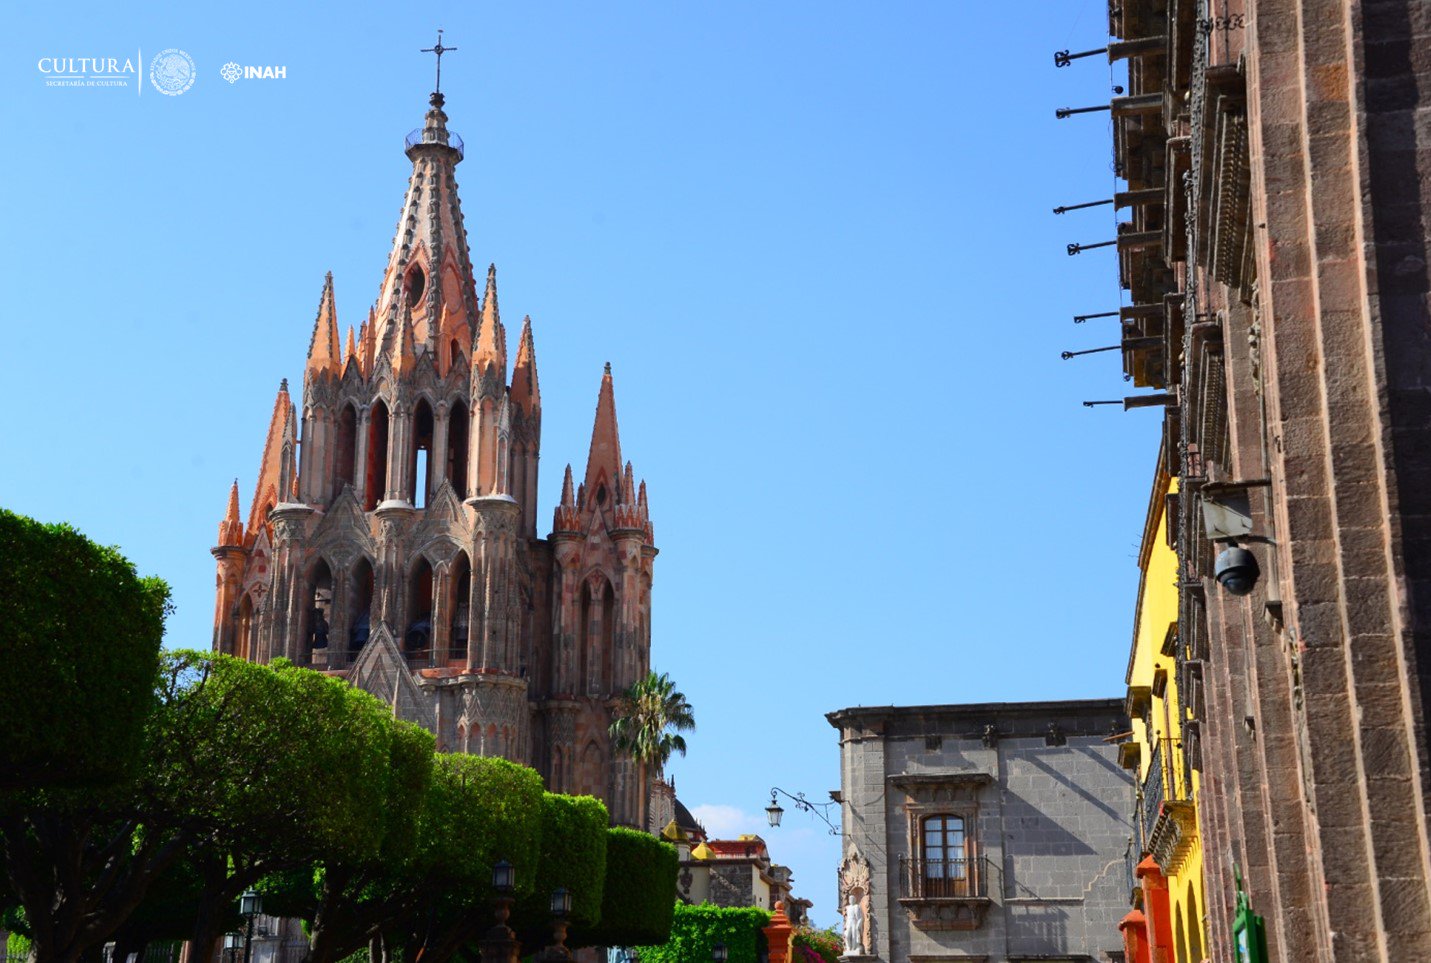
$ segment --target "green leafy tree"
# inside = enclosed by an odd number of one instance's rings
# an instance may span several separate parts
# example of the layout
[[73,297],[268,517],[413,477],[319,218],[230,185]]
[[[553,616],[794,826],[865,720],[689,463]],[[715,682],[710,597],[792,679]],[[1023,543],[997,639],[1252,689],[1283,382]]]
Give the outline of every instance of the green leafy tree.
[[165,618],[170,609],[168,585],[156,578],[141,578],[117,550],[97,545],[67,525],[47,525],[0,508],[0,704],[0,792],[45,787],[101,785],[124,779],[137,763],[157,669]]
[[[692,708],[668,674],[651,672],[635,682],[621,697],[610,731],[614,749],[628,755],[638,764],[639,786],[646,786],[648,775],[659,776],[673,753],[686,754],[686,743],[681,733],[694,731],[696,727]],[[648,800],[642,791],[639,802],[639,827],[646,827]]]
[[56,789],[0,796],[0,855],[27,923],[36,963],[70,963],[115,935],[140,907],[153,884],[184,859],[202,882],[191,936],[199,953],[210,951],[226,926],[237,893],[260,875],[322,854],[375,852],[382,838],[368,827],[379,818],[392,719],[384,706],[340,681],[281,663],[270,668],[210,653],[167,653],[156,685],[140,763],[127,781],[101,790]]
[[[319,859],[353,861],[377,858],[387,838],[389,785],[407,774],[393,765],[395,752],[414,751],[425,769],[433,752],[431,736],[416,727],[394,720],[387,706],[345,682],[278,660],[266,668],[226,656],[194,655],[211,666],[212,675],[167,740],[175,747],[189,747],[185,768],[174,772],[176,794],[183,791],[192,801],[188,815],[204,825],[186,851],[202,877],[202,898],[190,938],[193,952],[207,959],[228,927],[238,894],[272,873],[309,866]],[[225,776],[198,788],[181,789],[198,771]],[[230,724],[218,731],[208,721],[218,712],[229,712]]]
[[503,858],[514,866],[519,896],[531,892],[537,879],[542,825],[542,782],[537,772],[506,760],[457,754],[437,754],[430,761],[430,783],[412,810],[417,814],[415,842],[405,859],[394,849],[375,861],[319,863],[304,917],[310,920],[312,943],[308,963],[332,963],[376,944],[383,956],[402,947],[404,959],[443,963],[492,924],[490,907],[496,895],[491,886],[491,870]]

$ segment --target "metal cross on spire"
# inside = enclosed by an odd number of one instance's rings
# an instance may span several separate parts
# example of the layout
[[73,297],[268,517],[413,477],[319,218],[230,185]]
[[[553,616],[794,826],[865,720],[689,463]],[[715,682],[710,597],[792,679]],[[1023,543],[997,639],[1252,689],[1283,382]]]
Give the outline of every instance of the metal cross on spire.
[[445,52],[456,50],[457,48],[444,46],[442,42],[443,29],[438,28],[438,40],[433,48],[423,48],[422,52],[430,52],[436,55],[436,83],[432,99],[434,106],[442,106],[443,98],[440,92],[441,58]]

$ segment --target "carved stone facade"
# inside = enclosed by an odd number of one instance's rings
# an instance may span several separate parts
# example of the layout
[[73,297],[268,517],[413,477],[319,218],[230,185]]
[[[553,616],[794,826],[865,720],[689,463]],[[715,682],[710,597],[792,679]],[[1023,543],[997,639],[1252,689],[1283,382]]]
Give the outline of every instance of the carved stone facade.
[[[1220,963],[1233,961],[1240,885],[1252,911],[1265,916],[1270,960],[1431,960],[1431,749],[1425,726],[1431,679],[1431,132],[1431,7],[1421,0],[1111,0],[1109,57],[1127,61],[1127,93],[1112,103],[1118,205],[1131,210],[1119,242],[1124,372],[1163,406],[1163,471],[1179,483],[1167,505],[1178,564],[1178,624],[1169,641],[1186,718],[1177,762],[1196,772],[1209,956]],[[1186,834],[1178,821],[1164,821],[1166,833],[1150,841],[1155,860],[1174,857]],[[1251,579],[1228,587],[1218,575],[1219,560],[1239,559]]]
[[551,790],[604,798],[617,823],[635,824],[643,792],[635,766],[613,756],[607,735],[617,696],[649,669],[653,535],[644,488],[621,457],[610,365],[601,380],[584,481],[576,486],[569,465],[550,537],[536,537],[541,406],[531,322],[525,319],[509,380],[506,332],[499,315],[495,267],[479,299],[453,171],[464,155],[461,139],[447,129],[442,96],[435,93],[423,126],[407,138],[413,168],[378,301],[342,347],[331,274],[324,285],[305,369],[301,411],[293,406],[285,380],[276,400],[247,523],[241,517],[236,482],[219,533],[214,649],[262,662],[281,656],[346,679],[435,733],[439,749],[505,757],[538,768]]

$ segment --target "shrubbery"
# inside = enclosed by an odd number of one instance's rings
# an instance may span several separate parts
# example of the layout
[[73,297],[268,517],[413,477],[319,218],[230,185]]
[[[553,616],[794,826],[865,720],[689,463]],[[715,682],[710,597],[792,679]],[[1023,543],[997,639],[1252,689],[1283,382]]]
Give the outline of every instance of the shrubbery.
[[765,944],[763,929],[770,922],[770,912],[756,908],[721,908],[709,904],[675,906],[670,938],[662,945],[640,947],[641,963],[687,963],[711,960],[714,944],[723,943],[727,949],[729,963],[758,963]]
[[825,929],[816,929],[806,926],[801,928],[794,934],[793,941],[794,949],[798,955],[796,963],[835,963],[844,951],[843,940],[833,927]]
[[646,833],[616,826],[607,830],[606,869],[600,920],[595,926],[574,928],[569,946],[629,946],[658,944],[669,940],[675,910],[678,858],[675,847]]
[[[313,941],[307,963],[333,963],[375,945],[385,958],[438,962],[477,955],[471,944],[493,925],[491,871],[499,859],[514,864],[517,905],[513,923],[533,950],[551,935],[549,896],[560,885],[573,895],[572,934],[611,943],[662,942],[670,932],[677,866],[673,848],[641,832],[608,829],[608,811],[598,799],[545,793],[538,773],[505,760],[435,752],[431,733],[393,718],[391,708],[343,681],[278,660],[265,666],[202,651],[158,653],[169,592],[159,580],[138,578],[124,558],[62,526],[45,526],[0,510],[0,732],[0,923],[14,930],[11,953],[28,953],[38,963],[74,963],[111,940],[122,957],[158,940],[188,939],[195,959],[214,957],[221,934],[236,925],[236,898],[251,886],[265,894],[267,912],[304,918]],[[733,947],[732,963],[755,963],[752,929],[729,922],[715,932]]]

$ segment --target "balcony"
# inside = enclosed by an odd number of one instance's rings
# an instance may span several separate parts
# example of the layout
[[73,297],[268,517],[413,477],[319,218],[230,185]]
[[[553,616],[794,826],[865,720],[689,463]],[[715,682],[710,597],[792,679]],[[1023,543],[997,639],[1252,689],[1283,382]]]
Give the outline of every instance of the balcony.
[[1196,838],[1196,821],[1190,777],[1181,743],[1166,738],[1158,740],[1153,750],[1147,775],[1142,790],[1142,817],[1146,847],[1165,875],[1175,874]]
[[981,926],[992,902],[988,894],[988,880],[992,870],[988,860],[983,857],[931,860],[909,857],[900,857],[901,892],[898,902],[905,910],[914,926],[927,931],[950,930],[973,930]]

